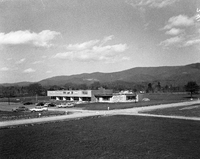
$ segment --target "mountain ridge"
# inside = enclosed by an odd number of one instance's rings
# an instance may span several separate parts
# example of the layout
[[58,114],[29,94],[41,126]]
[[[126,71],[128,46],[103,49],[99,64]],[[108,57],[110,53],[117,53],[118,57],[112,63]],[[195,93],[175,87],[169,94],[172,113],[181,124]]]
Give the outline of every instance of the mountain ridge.
[[[189,81],[196,81],[199,85],[200,83],[200,63],[192,63],[194,64],[190,64],[181,66],[169,66],[147,67],[139,67],[131,68],[129,69],[116,72],[105,73],[101,72],[86,73],[70,75],[65,75],[55,76],[38,81],[42,86],[61,85],[68,83],[85,84],[89,84],[94,82],[98,82],[102,83],[120,81],[138,83],[144,83],[160,81],[165,81],[162,83],[172,83],[178,85],[184,85]],[[3,84],[0,85],[6,86],[13,85],[24,86],[33,83],[37,83],[35,82],[17,82],[19,83]]]

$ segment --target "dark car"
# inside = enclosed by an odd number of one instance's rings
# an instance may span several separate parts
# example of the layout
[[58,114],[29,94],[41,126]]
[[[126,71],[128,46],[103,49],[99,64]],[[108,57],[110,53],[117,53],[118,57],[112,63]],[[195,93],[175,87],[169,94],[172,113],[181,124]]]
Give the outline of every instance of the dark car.
[[23,106],[21,106],[17,108],[13,108],[12,111],[15,112],[24,111],[28,111],[29,109]]
[[52,103],[50,103],[49,102],[48,107],[56,107],[56,104]]
[[27,102],[23,103],[23,105],[32,105],[34,103],[30,102]]
[[40,103],[36,103],[36,106],[44,106],[44,103],[42,102],[38,102]]

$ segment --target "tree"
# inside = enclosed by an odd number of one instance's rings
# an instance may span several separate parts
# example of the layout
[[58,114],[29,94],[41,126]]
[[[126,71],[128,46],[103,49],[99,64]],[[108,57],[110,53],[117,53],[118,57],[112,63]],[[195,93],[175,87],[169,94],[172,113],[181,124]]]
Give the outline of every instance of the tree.
[[41,85],[42,84],[36,83],[32,83],[34,84],[30,84],[28,87],[28,90],[29,94],[34,95],[41,95],[43,91],[43,89]]
[[189,91],[191,95],[191,98],[193,94],[198,92],[199,88],[199,87],[195,81],[191,81],[186,84],[188,85],[185,85],[185,89],[188,93]]
[[16,93],[15,95],[15,87],[14,86],[11,86],[7,87],[1,87],[3,88],[2,91],[3,97],[6,97],[8,99],[8,103],[10,106],[10,99],[11,97],[15,97]]
[[165,85],[164,90],[165,92],[169,92],[170,87],[167,85]]
[[78,87],[78,89],[84,90],[88,89],[88,86],[85,84],[79,84]]
[[161,91],[161,85],[159,81],[157,85],[156,88],[157,86],[157,91]]
[[49,90],[61,90],[61,87],[56,85],[52,85],[54,86],[50,86]]
[[95,90],[101,87],[101,83],[99,82],[94,82],[90,85],[91,89],[93,89]]
[[151,83],[148,84],[147,92],[153,92],[153,88]]

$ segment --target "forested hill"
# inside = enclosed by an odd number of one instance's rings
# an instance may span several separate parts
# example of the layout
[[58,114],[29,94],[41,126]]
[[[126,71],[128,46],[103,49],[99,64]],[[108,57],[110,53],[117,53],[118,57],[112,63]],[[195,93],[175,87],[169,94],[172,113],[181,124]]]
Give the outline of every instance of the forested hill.
[[[58,76],[38,81],[42,86],[63,85],[67,83],[84,84],[90,84],[95,82],[106,83],[120,81],[125,82],[138,83],[159,82],[162,84],[183,85],[184,85],[189,81],[196,81],[199,85],[200,83],[200,63],[194,63],[196,64],[192,64],[183,66],[174,66],[152,67],[138,67],[118,72],[108,73],[94,72],[96,73],[87,73],[68,76]],[[20,82],[22,83],[6,84],[1,84],[6,86],[13,85],[23,86],[26,85],[31,84],[31,82]]]
[[63,85],[67,83],[85,84],[90,83],[96,82],[105,83],[119,81],[138,83],[156,82],[160,82],[164,84],[168,83],[166,84],[184,85],[189,81],[196,81],[199,85],[200,83],[200,63],[194,63],[196,64],[192,64],[183,66],[175,66],[153,67],[138,67],[118,72],[109,73],[105,73],[97,72],[88,74],[88,73],[81,74],[68,76],[58,76],[46,79],[39,81],[40,84],[44,86],[51,85]]

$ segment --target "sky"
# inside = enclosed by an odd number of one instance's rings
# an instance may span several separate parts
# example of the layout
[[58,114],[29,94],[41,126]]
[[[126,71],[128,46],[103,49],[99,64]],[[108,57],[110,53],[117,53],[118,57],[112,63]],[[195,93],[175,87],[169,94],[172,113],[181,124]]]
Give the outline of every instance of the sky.
[[200,0],[0,0],[0,83],[12,83],[26,81],[35,82],[55,76],[97,72],[115,72],[137,67],[177,66],[200,62]]

